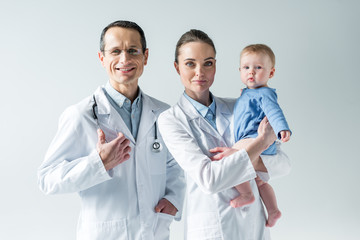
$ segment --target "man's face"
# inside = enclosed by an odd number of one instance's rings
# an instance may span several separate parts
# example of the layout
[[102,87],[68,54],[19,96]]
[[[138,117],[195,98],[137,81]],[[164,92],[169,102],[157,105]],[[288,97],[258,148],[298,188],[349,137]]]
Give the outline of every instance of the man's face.
[[148,50],[147,48],[143,54],[140,35],[136,30],[118,27],[111,27],[106,33],[104,37],[104,52],[99,52],[99,57],[102,64],[106,70],[110,78],[111,85],[117,90],[122,87],[121,85],[129,85],[137,86],[139,77],[142,75],[144,66],[147,64],[148,54]]

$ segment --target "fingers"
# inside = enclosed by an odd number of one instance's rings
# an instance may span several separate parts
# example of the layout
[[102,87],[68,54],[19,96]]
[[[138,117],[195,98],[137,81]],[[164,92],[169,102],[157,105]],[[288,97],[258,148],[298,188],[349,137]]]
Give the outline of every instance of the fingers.
[[128,148],[126,147],[130,145],[130,140],[127,139],[123,133],[119,132],[117,137],[113,140],[111,142],[112,144],[117,145],[117,147],[123,151],[125,152],[129,152],[131,149],[127,151],[124,151],[124,150]]
[[163,208],[164,209],[165,208],[165,204],[163,200],[162,202],[163,198],[162,201],[161,199],[155,208],[155,212],[161,212]]
[[117,136],[118,135],[116,139],[120,140],[121,141],[125,140],[126,139],[125,135],[121,132],[118,132]]
[[224,154],[220,153],[210,158],[212,161],[216,161],[221,160],[224,156]]
[[162,198],[164,199],[161,199],[155,208],[155,212],[160,212],[168,214],[174,216],[178,210],[177,209],[172,203],[167,200],[168,199]]
[[226,147],[215,147],[217,148],[210,149],[209,152],[212,153],[219,153],[209,159],[213,160],[211,161],[216,161],[220,160],[225,157],[224,152],[228,150],[230,148]]
[[286,136],[286,132],[284,131],[280,131],[281,141],[282,139],[283,143]]
[[261,121],[258,128],[259,130],[260,131],[266,128],[267,123],[268,125],[268,120],[266,116],[261,120]]
[[264,137],[265,142],[263,143],[269,144],[273,143],[276,139],[277,137],[274,131],[267,118],[268,117],[264,117],[260,124],[258,128],[258,136],[260,137]]
[[281,136],[281,140],[282,142],[286,142],[290,140],[290,134],[291,136],[290,131],[282,131],[280,132]]
[[117,151],[119,151],[119,163],[121,163],[129,159],[130,158],[130,154],[131,148],[129,145],[130,145],[130,141],[122,135],[123,136],[119,136],[114,140]]
[[262,123],[267,124],[269,122],[267,117],[265,116],[261,122],[264,122]]
[[227,148],[225,147],[218,147],[208,150],[212,153],[224,152]]
[[104,144],[106,142],[105,138],[105,134],[104,133],[101,129],[97,129],[98,139],[98,141],[100,144]]
[[97,149],[99,153],[101,160],[102,160],[106,170],[112,169],[113,168],[125,161],[129,159],[130,159],[130,153],[131,149],[130,144],[130,140],[129,140],[125,137],[123,133],[118,133],[118,136],[110,142],[106,142],[105,137],[105,135],[103,131],[99,129],[98,132],[98,140]]
[[129,146],[125,147],[121,155],[119,163],[120,163],[124,162],[130,158],[130,154],[131,148],[132,147]]

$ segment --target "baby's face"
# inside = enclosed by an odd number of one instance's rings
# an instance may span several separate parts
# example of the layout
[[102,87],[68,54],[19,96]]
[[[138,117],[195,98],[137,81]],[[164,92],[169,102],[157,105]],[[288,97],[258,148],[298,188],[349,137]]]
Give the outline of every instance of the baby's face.
[[241,79],[244,84],[250,89],[254,89],[262,87],[268,87],[267,83],[270,78],[274,75],[275,70],[272,66],[272,64],[269,56],[265,54],[261,53],[245,53],[240,60],[240,68],[239,68],[241,75]]

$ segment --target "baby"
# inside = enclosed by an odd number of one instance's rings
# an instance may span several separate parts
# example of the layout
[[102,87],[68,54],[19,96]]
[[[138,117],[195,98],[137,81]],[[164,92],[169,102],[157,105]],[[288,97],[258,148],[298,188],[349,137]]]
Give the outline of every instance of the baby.
[[[287,142],[290,138],[291,132],[281,109],[277,102],[277,95],[274,89],[268,87],[268,80],[273,77],[275,72],[275,56],[272,50],[267,46],[263,44],[255,44],[245,47],[242,51],[240,57],[240,70],[242,82],[246,85],[236,103],[234,109],[234,128],[236,145],[240,145],[239,139],[256,138],[258,127],[262,119],[266,116],[268,120],[278,137],[283,142]],[[259,176],[255,178],[262,199],[266,208],[268,214],[267,227],[272,227],[281,216],[281,212],[278,208],[274,191],[268,183],[261,180]],[[252,203],[255,199],[249,182],[235,186],[241,195],[231,201],[231,206],[236,207],[244,206]],[[269,148],[265,150],[262,154],[267,155],[271,155],[276,154],[276,146],[274,142]]]

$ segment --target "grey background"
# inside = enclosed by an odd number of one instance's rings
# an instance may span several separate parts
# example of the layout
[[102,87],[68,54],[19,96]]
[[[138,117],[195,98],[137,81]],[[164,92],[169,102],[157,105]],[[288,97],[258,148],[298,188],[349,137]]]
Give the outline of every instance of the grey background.
[[[234,1],[189,0],[177,1],[55,1],[51,0],[11,1],[1,0],[0,5],[0,52],[1,108],[0,129],[1,133],[0,190],[0,239],[74,239],[80,206],[77,194],[45,196],[38,190],[36,172],[56,131],[59,116],[65,108],[91,94],[97,86],[107,82],[107,76],[97,57],[99,36],[103,27],[114,20],[125,19],[137,22],[145,31],[150,52],[149,63],[139,83],[145,92],[171,104],[175,104],[183,90],[181,83],[173,67],[173,54],[176,42],[182,33],[192,28],[202,29],[213,39],[217,48],[217,73],[212,91],[215,95],[225,97],[237,97],[242,86],[238,70],[239,54],[243,47],[251,43],[265,43],[272,47],[277,58],[275,77],[270,82],[271,87],[277,88],[280,103],[286,115],[293,132],[292,140],[282,146],[292,159],[293,169],[290,175],[272,181],[283,217],[271,231],[273,239],[358,239],[360,222],[359,218],[360,208],[358,202],[360,196],[358,170],[360,166],[358,154],[359,144],[359,94],[360,38],[359,17],[360,3],[356,1],[325,0],[309,1]],[[172,224],[172,240],[183,238],[183,222]]]

